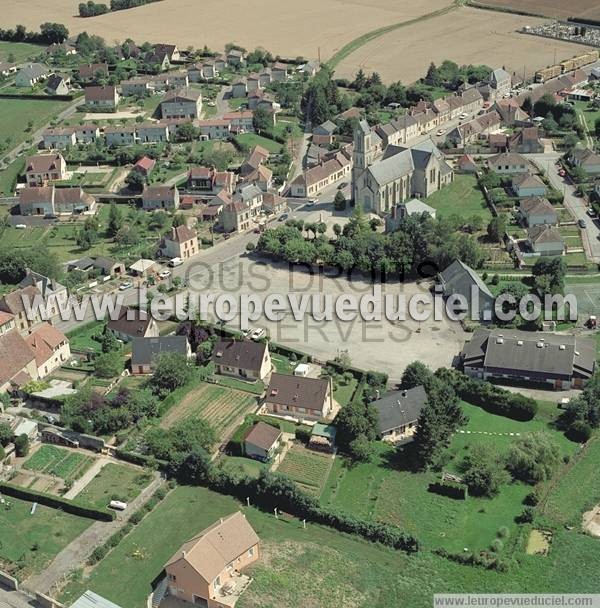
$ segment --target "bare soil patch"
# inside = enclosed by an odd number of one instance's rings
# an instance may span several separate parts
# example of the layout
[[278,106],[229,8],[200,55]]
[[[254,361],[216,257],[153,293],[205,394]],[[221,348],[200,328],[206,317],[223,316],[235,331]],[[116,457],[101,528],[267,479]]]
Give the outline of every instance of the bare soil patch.
[[552,541],[552,534],[550,531],[546,530],[533,529],[530,534],[527,545],[526,552],[530,555],[547,555]]
[[600,7],[597,0],[572,0],[568,3],[563,0],[528,0],[525,6],[521,0],[483,0],[480,4],[493,7],[506,8],[513,10],[521,10],[550,17],[557,17],[562,18],[575,17],[596,19],[600,19]]
[[359,48],[340,63],[336,69],[336,76],[352,78],[361,67],[367,73],[378,71],[385,82],[401,81],[405,83],[411,83],[424,76],[431,62],[440,63],[447,58],[459,64],[486,64],[492,67],[502,67],[521,76],[530,75],[538,69],[554,62],[556,51],[556,60],[560,61],[581,52],[586,46],[524,34],[517,31],[526,25],[538,25],[542,19],[488,11],[472,8],[462,7],[445,15],[427,20],[380,37]]
[[583,514],[583,527],[585,531],[593,536],[600,537],[600,504],[597,505],[591,510]]
[[[264,0],[254,8],[243,0],[208,0],[200,4],[195,0],[165,0],[132,9],[84,19],[76,16],[78,0],[56,0],[52,5],[36,0],[25,3],[21,0],[2,0],[2,21],[4,28],[22,24],[31,29],[38,29],[41,22],[52,21],[65,24],[72,35],[84,31],[102,36],[109,43],[133,37],[139,43],[144,41],[177,43],[183,49],[190,45],[201,48],[205,45],[219,51],[230,40],[249,49],[262,46],[277,54],[288,57],[303,56],[316,59],[320,48],[322,60],[326,59],[345,44],[367,32],[389,24],[413,19],[451,4],[450,0],[422,0],[416,3],[405,0],[332,0],[325,2],[314,0],[283,4],[275,0]],[[234,19],[225,19],[223,15],[233,15]]]

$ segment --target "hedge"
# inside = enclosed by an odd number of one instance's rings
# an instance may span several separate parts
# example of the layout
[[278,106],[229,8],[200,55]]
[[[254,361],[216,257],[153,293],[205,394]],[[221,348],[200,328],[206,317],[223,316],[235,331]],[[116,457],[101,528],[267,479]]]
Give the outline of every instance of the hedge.
[[32,502],[36,502],[45,506],[62,510],[71,514],[101,521],[113,521],[115,518],[115,513],[107,509],[91,507],[78,502],[77,500],[69,500],[53,495],[24,488],[8,483],[0,482],[0,492],[12,497]]
[[440,481],[429,484],[428,491],[447,497],[461,500],[465,500],[468,496],[468,489],[466,485],[460,483],[449,481]]
[[153,468],[157,464],[159,469],[165,469],[169,464],[163,460],[157,459],[152,456],[141,454],[136,452],[132,452],[122,449],[116,449],[114,452],[115,457],[121,460],[140,466]]

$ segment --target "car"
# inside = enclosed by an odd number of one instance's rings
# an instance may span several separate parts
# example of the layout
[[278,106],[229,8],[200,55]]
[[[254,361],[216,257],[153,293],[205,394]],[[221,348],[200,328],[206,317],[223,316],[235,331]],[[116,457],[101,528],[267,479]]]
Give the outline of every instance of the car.
[[247,328],[242,330],[242,335],[246,338],[250,336],[255,330],[254,328]]
[[27,228],[28,227],[24,224],[16,224],[15,227],[15,229],[23,230]]
[[133,283],[130,281],[126,281],[122,283],[118,286],[119,291],[124,291],[129,289],[133,287]]
[[164,270],[158,273],[158,277],[161,279],[165,279],[171,276],[171,271],[167,270]]
[[305,204],[305,206],[309,207],[313,207],[316,204],[317,200],[315,199],[309,199]]
[[183,260],[179,257],[173,257],[168,263],[169,266],[174,268],[175,267],[183,264]]
[[468,117],[468,114],[463,112],[459,115],[459,119],[464,119]]
[[558,172],[559,176],[561,177],[565,177],[566,175],[566,173],[564,169],[560,169]]
[[581,229],[585,229],[587,225],[587,224],[585,220],[586,219],[580,218],[577,223],[578,223],[578,225]]
[[284,221],[288,219],[289,215],[288,213],[283,213],[277,220],[281,222]]
[[263,328],[258,328],[254,330],[250,336],[252,340],[257,341],[259,340],[266,335],[266,330]]
[[445,131],[443,129],[439,129],[436,134],[437,136],[441,136],[444,135]]
[[587,215],[591,217],[591,218],[595,218],[596,216],[596,214],[593,208],[588,208],[587,211]]
[[338,186],[338,190],[340,190],[346,188],[349,184],[347,182],[343,182]]

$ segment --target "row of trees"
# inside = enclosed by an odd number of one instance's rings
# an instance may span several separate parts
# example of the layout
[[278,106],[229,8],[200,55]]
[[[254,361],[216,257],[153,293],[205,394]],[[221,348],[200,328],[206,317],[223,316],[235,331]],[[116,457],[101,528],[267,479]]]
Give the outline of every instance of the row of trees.
[[79,4],[78,9],[80,17],[90,17],[104,14],[109,12],[109,7],[105,4],[101,3],[97,3],[92,0],[88,0],[87,2],[83,2]]
[[25,42],[43,44],[63,43],[69,36],[69,30],[62,24],[51,22],[46,22],[40,25],[39,32],[29,31],[22,25],[18,25],[13,29],[0,29],[0,40],[16,42]]

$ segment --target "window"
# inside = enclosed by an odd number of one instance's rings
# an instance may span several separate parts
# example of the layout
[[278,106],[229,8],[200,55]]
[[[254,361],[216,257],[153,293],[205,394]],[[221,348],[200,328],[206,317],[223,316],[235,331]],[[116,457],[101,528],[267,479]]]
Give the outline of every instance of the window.
[[254,547],[252,547],[248,550],[247,554],[249,558],[253,557],[254,555]]

